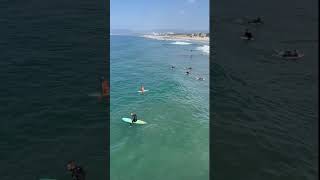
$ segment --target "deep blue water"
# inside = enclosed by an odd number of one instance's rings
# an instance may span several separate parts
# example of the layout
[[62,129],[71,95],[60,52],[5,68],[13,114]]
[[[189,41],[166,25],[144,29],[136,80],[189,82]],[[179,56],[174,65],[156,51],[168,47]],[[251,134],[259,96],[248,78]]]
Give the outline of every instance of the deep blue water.
[[[213,47],[217,54],[211,60],[211,107],[210,123],[212,132],[212,151],[211,158],[213,179],[219,179],[236,180],[240,179],[253,180],[310,180],[317,179],[318,173],[318,87],[318,1],[311,0],[307,1],[290,0],[278,1],[259,1],[247,0],[234,2],[236,1],[213,1],[212,23],[214,38]],[[305,53],[305,57],[296,61],[289,61],[277,58],[271,55],[278,49],[297,49]],[[254,18],[260,15],[265,22],[262,26],[247,26],[242,23],[247,18]],[[253,34],[256,41],[244,42],[239,38],[247,27]]]
[[106,30],[104,2],[90,1],[81,0],[76,3],[69,1],[1,1],[0,6],[0,49],[1,53],[0,68],[0,153],[0,180],[18,180],[37,179],[41,177],[54,178],[61,180],[72,178],[66,171],[65,165],[68,160],[73,159],[83,166],[87,172],[89,179],[105,179],[106,165],[106,105],[96,99],[87,95],[100,90],[99,78],[105,71],[104,63],[106,50],[104,37]]

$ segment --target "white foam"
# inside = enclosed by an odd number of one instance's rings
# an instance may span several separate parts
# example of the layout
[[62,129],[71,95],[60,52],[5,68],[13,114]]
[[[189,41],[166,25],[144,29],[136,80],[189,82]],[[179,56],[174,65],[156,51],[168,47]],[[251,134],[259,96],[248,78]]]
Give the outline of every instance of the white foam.
[[188,45],[192,44],[192,43],[180,41],[175,41],[177,42],[173,42],[170,44],[181,45]]
[[196,48],[196,49],[205,53],[208,54],[210,53],[210,47],[208,45],[205,45],[201,46]]

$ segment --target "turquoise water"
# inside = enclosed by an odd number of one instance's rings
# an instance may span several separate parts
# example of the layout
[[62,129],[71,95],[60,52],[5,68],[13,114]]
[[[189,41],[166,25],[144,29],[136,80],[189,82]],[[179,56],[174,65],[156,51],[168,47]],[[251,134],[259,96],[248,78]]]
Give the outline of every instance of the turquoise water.
[[[204,45],[195,43],[185,45],[180,45],[171,41],[161,41],[130,36],[111,36],[111,47],[110,51],[111,57],[111,93],[110,99],[111,107],[110,134],[111,138],[110,171],[112,180],[159,179],[173,180],[182,179],[186,180],[190,179],[208,179],[209,175],[209,68],[208,54],[198,49]],[[146,121],[147,125],[138,125],[131,127],[120,119],[124,117],[130,117],[130,112],[136,112],[139,119]],[[144,96],[137,92],[142,83],[149,91]],[[193,67],[191,76],[185,75],[184,67]],[[195,76],[205,77],[204,81],[195,80]],[[177,69],[171,70],[170,65],[175,65]]]

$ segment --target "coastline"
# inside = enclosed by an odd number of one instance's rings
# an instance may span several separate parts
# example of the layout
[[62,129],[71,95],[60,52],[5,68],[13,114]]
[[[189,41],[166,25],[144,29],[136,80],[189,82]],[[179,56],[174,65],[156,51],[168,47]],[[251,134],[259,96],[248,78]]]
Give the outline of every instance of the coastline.
[[160,40],[175,41],[193,41],[205,43],[209,43],[209,37],[192,37],[185,35],[144,35],[141,37],[152,39]]

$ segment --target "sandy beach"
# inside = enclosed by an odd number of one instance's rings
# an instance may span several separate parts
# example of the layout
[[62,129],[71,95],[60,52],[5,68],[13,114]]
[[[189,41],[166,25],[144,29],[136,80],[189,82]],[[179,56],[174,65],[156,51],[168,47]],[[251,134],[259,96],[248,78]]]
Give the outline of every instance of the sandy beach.
[[197,37],[191,37],[187,35],[143,35],[143,37],[153,39],[161,40],[176,41],[196,41],[209,43],[209,37],[201,37],[195,36]]

